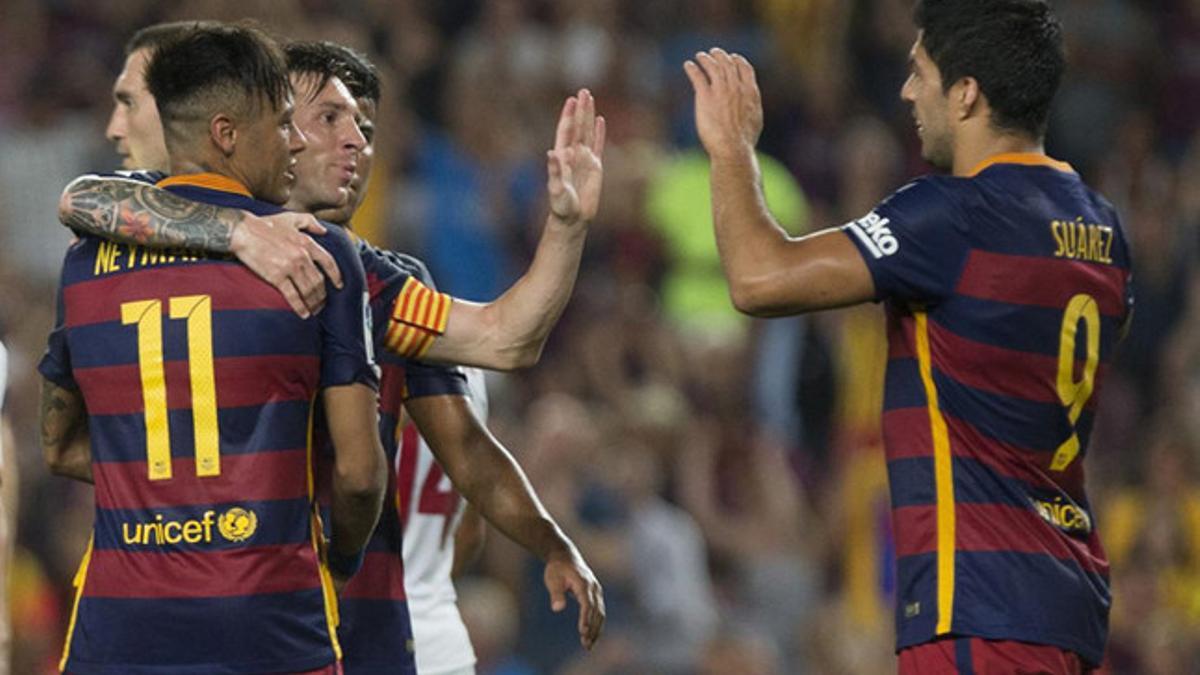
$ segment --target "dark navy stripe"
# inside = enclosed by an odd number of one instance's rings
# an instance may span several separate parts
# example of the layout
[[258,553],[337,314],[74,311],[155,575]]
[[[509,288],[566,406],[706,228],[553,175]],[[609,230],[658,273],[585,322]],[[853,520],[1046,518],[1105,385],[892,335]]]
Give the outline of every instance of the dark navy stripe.
[[1074,427],[1070,425],[1065,407],[1060,404],[1037,402],[985,391],[965,385],[935,369],[933,373],[941,410],[946,414],[968,422],[983,435],[1001,442],[1032,451],[1052,452],[1074,432],[1079,434],[1082,448],[1086,447],[1095,413],[1085,409]]
[[[218,427],[221,437],[220,454],[239,454],[277,450],[293,450],[307,447],[310,402],[306,400],[278,402],[257,406],[218,409]],[[145,419],[142,413],[124,415],[99,415],[90,417],[89,428],[93,441],[93,462],[111,462],[147,461],[146,450]],[[194,427],[192,410],[170,410],[168,415],[171,452],[172,457],[194,457]],[[227,439],[245,439],[237,444]]]
[[[290,311],[261,309],[248,310],[220,310],[212,312],[214,358],[228,357],[302,355],[317,356],[321,354],[321,335],[314,325],[308,324]],[[138,364],[137,326],[114,321],[70,328],[68,337],[73,368],[83,368]],[[187,360],[188,354],[187,321],[169,319],[164,315],[162,324],[164,361]]]
[[885,377],[884,410],[892,410],[902,408],[926,408],[927,401],[922,380],[920,376],[919,364],[917,358],[894,358],[888,361]]
[[77,675],[131,673],[186,675],[308,671],[335,662],[320,589],[292,593],[221,598],[153,600],[143,599],[85,598],[81,599],[66,670]]
[[[1031,508],[1031,495],[1044,495],[1046,491],[1034,488],[1024,481],[995,473],[989,466],[970,458],[954,456],[952,460],[952,467],[955,499],[956,503],[995,504],[1024,508]],[[889,461],[887,466],[891,491],[891,503],[893,508],[936,504],[936,490],[934,476],[934,459],[930,457],[910,457]]]
[[[929,318],[939,326],[961,337],[985,344],[1012,350],[1057,357],[1061,340],[1062,323],[1065,307],[1060,309],[1020,305],[956,295],[932,311]],[[1107,362],[1111,359],[1119,329],[1119,319],[1101,316],[1100,362]],[[1076,342],[1078,352],[1086,347],[1086,323],[1081,321]]]
[[898,582],[895,607],[898,642],[904,647],[929,641],[933,638],[937,622],[936,565],[936,554],[932,552],[916,555],[897,557],[897,574]]
[[971,652],[971,638],[955,638],[954,641],[956,666],[958,670],[959,675],[975,675]]
[[1075,561],[1058,559],[1044,554],[1008,552],[960,552],[956,553],[955,618],[953,629],[957,634],[974,635],[989,639],[1008,639],[1041,644],[1051,644],[1080,654],[1091,663],[1100,663],[1106,637],[1111,596],[1108,583],[1099,576],[1084,570]]
[[409,610],[405,601],[353,598],[342,598],[339,603],[341,622],[337,631],[344,655],[343,667],[346,675],[373,675],[377,673],[415,673],[415,661],[411,650],[412,632]]
[[[311,540],[310,502],[305,498],[299,499],[202,504],[186,506],[138,509],[96,509],[94,546],[98,549],[121,549],[133,551],[159,551],[163,552],[206,551],[300,543]],[[208,511],[212,511],[211,542],[166,544],[162,543],[126,544],[123,539],[125,533],[136,537],[137,525],[155,523],[157,514],[163,516],[163,522],[202,520]],[[230,509],[235,507],[252,511],[257,519],[256,528],[250,537],[240,542],[229,541],[220,533],[217,520]]]

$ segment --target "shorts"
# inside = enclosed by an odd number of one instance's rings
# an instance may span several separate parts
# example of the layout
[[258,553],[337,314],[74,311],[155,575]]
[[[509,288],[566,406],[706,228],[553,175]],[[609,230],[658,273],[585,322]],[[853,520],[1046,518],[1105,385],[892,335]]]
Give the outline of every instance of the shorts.
[[942,639],[902,649],[899,653],[899,675],[1083,675],[1094,671],[1076,654],[1058,647],[1011,641],[986,640],[974,637],[955,637]]

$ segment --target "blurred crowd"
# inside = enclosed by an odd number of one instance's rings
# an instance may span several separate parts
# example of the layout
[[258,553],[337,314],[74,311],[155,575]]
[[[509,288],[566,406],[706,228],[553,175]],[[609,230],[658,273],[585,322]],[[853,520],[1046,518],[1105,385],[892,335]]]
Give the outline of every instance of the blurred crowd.
[[[607,634],[590,656],[579,650],[570,613],[552,614],[535,561],[493,531],[483,557],[458,588],[483,675],[647,673],[880,673],[893,671],[893,576],[888,494],[879,425],[885,355],[881,308],[868,306],[802,318],[751,322],[732,311],[712,241],[705,160],[692,127],[690,92],[680,64],[698,49],[719,45],[744,54],[757,66],[767,114],[762,142],[768,202],[782,224],[796,234],[858,218],[908,178],[924,173],[909,112],[898,97],[913,33],[909,0],[22,0],[4,0],[0,36],[0,337],[10,348],[10,393],[4,411],[16,438],[6,457],[20,467],[18,543],[11,583],[15,674],[54,672],[69,611],[71,581],[91,524],[91,490],[44,471],[38,450],[36,365],[53,319],[56,274],[69,233],[55,223],[56,196],[70,177],[118,164],[103,135],[124,41],[139,27],[163,20],[254,18],[282,38],[334,40],[371,54],[386,76],[373,184],[354,226],[373,241],[424,257],[442,289],[464,298],[491,299],[527,266],[544,215],[545,158],[561,100],[580,86],[590,87],[610,125],[604,203],[590,233],[577,290],[538,367],[492,379],[492,429],[514,452],[550,509],[578,543],[607,589]],[[1183,673],[1200,657],[1200,277],[1194,271],[1200,215],[1200,0],[1059,0],[1071,61],[1047,138],[1049,154],[1069,162],[1118,206],[1135,253],[1136,319],[1101,395],[1087,466],[1094,514],[1111,559],[1114,596],[1109,660],[1111,673]]]

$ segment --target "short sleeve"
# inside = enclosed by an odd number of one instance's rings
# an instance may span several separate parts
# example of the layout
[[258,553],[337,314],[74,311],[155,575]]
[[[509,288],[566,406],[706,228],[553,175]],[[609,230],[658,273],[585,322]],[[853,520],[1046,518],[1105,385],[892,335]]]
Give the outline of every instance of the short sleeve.
[[361,261],[348,237],[340,228],[330,227],[327,234],[316,239],[335,259],[342,273],[344,284],[340,290],[327,281],[327,300],[325,308],[318,314],[321,330],[321,388],[353,384],[365,384],[374,388],[378,387],[379,370],[374,361],[371,312],[366,281]]
[[843,226],[865,261],[874,280],[877,300],[894,300],[906,302],[939,302],[952,294],[969,251],[965,220],[947,187],[939,184],[935,178],[924,178],[905,186],[882,202],[870,213]]
[[407,358],[418,359],[426,353],[437,338],[444,334],[453,300],[448,294],[438,292],[424,264],[411,256],[389,253],[387,257],[389,263],[404,271],[406,277],[402,285],[397,283],[398,291],[390,295],[386,294],[379,299],[387,310],[383,346],[390,352]]
[[70,389],[79,389],[73,375],[65,321],[65,311],[63,286],[60,281],[56,299],[56,318],[54,327],[48,338],[47,350],[40,361],[38,367],[40,374],[47,380],[59,386]]

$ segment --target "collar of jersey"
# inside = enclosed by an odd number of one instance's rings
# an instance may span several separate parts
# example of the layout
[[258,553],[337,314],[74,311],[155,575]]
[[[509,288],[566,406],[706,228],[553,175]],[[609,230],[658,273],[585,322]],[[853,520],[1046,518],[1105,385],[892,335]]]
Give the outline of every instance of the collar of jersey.
[[980,163],[967,176],[973,177],[990,167],[997,164],[1014,164],[1030,166],[1047,166],[1066,173],[1075,173],[1073,167],[1069,164],[1040,153],[1003,153],[989,158]]
[[254,198],[249,189],[238,181],[230,177],[214,173],[194,173],[167,177],[156,183],[156,187],[163,188],[174,186],[187,186],[203,188],[216,191],[238,194],[250,198]]

